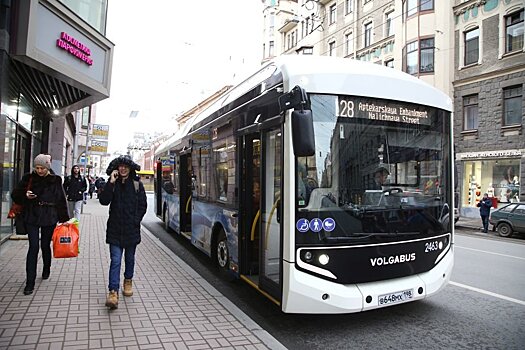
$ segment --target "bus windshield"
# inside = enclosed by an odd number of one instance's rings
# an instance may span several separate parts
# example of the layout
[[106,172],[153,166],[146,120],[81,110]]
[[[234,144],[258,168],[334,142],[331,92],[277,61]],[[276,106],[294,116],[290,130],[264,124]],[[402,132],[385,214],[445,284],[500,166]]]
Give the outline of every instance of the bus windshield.
[[[297,219],[323,220],[323,229],[297,232],[297,243],[341,242],[346,244],[357,239],[378,238],[396,239],[392,237],[425,236],[450,232],[449,212],[451,177],[451,170],[447,164],[450,156],[450,129],[448,112],[431,107],[364,97],[325,95],[309,95],[313,114],[316,152],[312,157],[297,157],[296,194]],[[329,227],[324,227],[325,222],[332,223]]]

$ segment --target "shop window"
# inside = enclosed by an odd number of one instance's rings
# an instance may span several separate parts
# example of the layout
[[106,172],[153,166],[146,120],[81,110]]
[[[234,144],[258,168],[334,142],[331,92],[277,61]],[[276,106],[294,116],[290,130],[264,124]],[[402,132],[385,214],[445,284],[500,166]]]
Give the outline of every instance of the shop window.
[[504,117],[503,123],[505,126],[514,125],[520,125],[522,122],[522,99],[522,86],[516,86],[503,89],[504,109]]
[[493,198],[493,205],[497,206],[501,203],[519,202],[519,198],[520,180],[519,176],[520,172],[520,159],[499,159],[497,160],[484,160],[468,161],[464,162],[464,171],[462,201],[463,206],[470,207],[475,207],[482,197],[485,192],[491,198]]
[[479,56],[479,28],[475,28],[464,33],[465,41],[465,65],[473,64],[478,62]]
[[464,125],[463,130],[476,130],[478,127],[479,110],[478,109],[478,94],[463,97],[463,105]]
[[509,15],[505,17],[505,29],[506,53],[518,51],[522,51],[524,44],[524,9]]

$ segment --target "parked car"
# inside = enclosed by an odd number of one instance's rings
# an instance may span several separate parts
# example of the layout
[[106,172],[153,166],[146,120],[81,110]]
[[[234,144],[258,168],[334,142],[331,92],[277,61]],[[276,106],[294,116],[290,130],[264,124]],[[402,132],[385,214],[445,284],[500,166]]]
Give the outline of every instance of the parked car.
[[499,235],[503,237],[510,237],[514,232],[525,233],[525,202],[514,202],[516,203],[511,203],[493,211],[490,215],[489,221],[493,226],[493,230],[498,232]]

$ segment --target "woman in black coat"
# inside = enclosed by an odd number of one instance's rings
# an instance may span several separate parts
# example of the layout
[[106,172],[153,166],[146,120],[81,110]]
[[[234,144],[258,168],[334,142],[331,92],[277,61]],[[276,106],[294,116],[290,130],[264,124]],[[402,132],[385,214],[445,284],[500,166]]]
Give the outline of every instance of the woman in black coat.
[[26,262],[26,285],[24,289],[24,295],[32,294],[35,284],[39,246],[39,230],[40,234],[43,265],[42,279],[48,279],[50,275],[51,257],[51,250],[50,245],[53,232],[58,222],[65,222],[69,220],[65,195],[63,190],[61,177],[50,173],[51,159],[50,155],[40,154],[34,160],[34,171],[24,175],[12,193],[13,202],[23,205],[24,209],[22,215],[29,241],[29,245]]

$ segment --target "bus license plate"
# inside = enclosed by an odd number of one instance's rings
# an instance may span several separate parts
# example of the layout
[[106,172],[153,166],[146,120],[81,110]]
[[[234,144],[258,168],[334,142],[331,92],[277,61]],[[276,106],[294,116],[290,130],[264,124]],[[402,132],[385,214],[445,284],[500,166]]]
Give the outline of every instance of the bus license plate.
[[413,298],[413,289],[409,289],[403,291],[380,295],[378,299],[378,305],[380,306],[398,303],[401,302],[406,301]]

